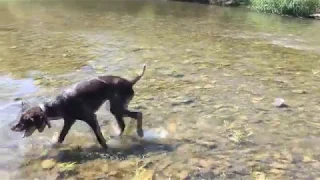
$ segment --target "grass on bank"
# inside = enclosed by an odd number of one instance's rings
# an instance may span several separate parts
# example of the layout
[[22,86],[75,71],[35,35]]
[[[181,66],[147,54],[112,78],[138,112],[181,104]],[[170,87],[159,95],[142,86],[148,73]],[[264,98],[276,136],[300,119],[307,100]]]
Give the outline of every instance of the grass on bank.
[[320,6],[320,0],[248,0],[251,7],[253,9],[257,11],[271,13],[283,15],[291,15],[295,16],[306,17],[316,12],[317,10]]

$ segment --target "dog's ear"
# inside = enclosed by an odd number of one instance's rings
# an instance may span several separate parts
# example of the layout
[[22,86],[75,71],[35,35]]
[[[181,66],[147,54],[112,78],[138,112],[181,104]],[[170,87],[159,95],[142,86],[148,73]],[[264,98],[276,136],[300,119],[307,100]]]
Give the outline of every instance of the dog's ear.
[[42,122],[46,123],[44,124],[48,126],[48,128],[51,128],[51,125],[48,118],[44,112],[42,115],[41,113],[41,115]]
[[48,121],[46,116],[44,114],[40,114],[35,117],[29,119],[33,120],[35,127],[39,130],[37,131],[42,132],[44,130],[45,126],[46,124],[47,126],[47,121]]
[[46,115],[42,115],[46,117],[44,117],[45,119],[44,120],[46,124],[48,127],[49,128],[51,128],[51,125],[47,116]]

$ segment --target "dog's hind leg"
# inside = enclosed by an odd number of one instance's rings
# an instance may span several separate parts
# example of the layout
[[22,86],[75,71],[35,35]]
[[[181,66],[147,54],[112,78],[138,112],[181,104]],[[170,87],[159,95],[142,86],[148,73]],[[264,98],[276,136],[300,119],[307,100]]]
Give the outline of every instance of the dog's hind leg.
[[124,116],[132,118],[137,120],[137,128],[136,126],[137,134],[140,136],[138,137],[143,137],[144,135],[144,133],[142,127],[143,122],[142,121],[142,113],[140,112],[136,112],[125,109],[123,113],[124,115]]
[[123,120],[123,117],[129,117],[137,120],[137,134],[141,137],[143,137],[142,122],[142,113],[140,112],[136,112],[130,111],[126,109],[127,105],[128,104],[124,102],[126,101],[117,100],[113,100],[109,102],[111,106],[110,109],[111,113],[115,116],[116,119],[121,132],[119,136],[121,136],[125,128],[125,124]]

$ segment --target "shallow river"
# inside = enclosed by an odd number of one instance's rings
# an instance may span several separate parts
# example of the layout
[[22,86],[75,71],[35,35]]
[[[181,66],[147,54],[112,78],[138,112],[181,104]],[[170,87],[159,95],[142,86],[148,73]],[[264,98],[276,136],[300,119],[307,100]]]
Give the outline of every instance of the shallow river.
[[[46,0],[0,2],[0,154],[0,176],[5,179],[146,179],[153,176],[157,179],[311,179],[320,178],[320,97],[320,21],[285,17],[256,13],[240,8],[227,8],[185,3],[157,1]],[[116,133],[113,116],[103,107],[97,113],[104,135],[113,150],[107,152],[101,149],[92,132],[85,123],[78,122],[73,126],[62,147],[51,147],[55,136],[61,129],[62,121],[55,121],[52,128],[23,139],[19,133],[10,132],[9,128],[16,120],[21,107],[21,100],[34,104],[50,99],[73,83],[102,74],[112,74],[131,78],[141,71],[143,62],[148,64],[146,74],[135,86],[136,95],[128,108],[143,111],[146,139],[137,139],[132,120],[126,119],[128,127],[125,137],[109,139],[110,135]],[[274,98],[283,98],[288,107],[280,108],[273,105]]]

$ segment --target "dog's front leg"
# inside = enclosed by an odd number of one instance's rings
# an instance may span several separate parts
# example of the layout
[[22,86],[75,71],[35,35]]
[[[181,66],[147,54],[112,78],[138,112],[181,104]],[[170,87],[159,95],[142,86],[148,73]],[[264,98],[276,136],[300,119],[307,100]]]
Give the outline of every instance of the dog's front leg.
[[120,130],[120,134],[119,132],[118,136],[122,136],[123,133],[125,128],[125,124],[124,122],[122,113],[118,112],[120,111],[111,110],[112,113],[116,119],[118,126]]
[[63,142],[71,127],[74,123],[75,121],[76,120],[71,118],[65,117],[64,118],[64,124],[63,129],[62,129],[58,138],[58,143],[62,144],[61,143]]
[[54,141],[52,147],[55,148],[61,147],[60,146],[64,140],[72,125],[74,124],[75,120],[76,119],[68,118],[64,117],[63,120],[64,118],[64,125],[58,137],[58,139],[55,143]]
[[111,99],[110,102],[110,112],[112,113],[116,120],[119,128],[120,130],[120,134],[119,132],[118,136],[122,136],[123,133],[125,128],[125,124],[123,118],[123,109],[124,105],[122,103],[123,101],[118,98],[114,98],[116,99]]

